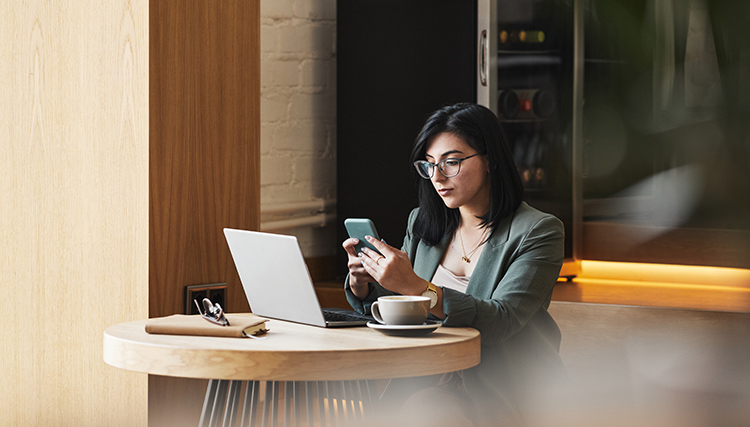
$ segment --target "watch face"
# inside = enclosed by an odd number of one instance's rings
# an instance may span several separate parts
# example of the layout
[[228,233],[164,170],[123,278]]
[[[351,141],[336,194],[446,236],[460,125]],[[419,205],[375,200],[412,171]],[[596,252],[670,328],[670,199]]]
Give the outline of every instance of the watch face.
[[421,296],[425,296],[430,298],[430,304],[429,308],[431,309],[435,307],[436,306],[438,301],[437,288],[434,284],[428,282],[428,288],[421,295]]
[[426,296],[430,298],[430,309],[435,307],[437,304],[437,300],[438,300],[436,292],[430,289],[429,289],[424,292],[423,292],[422,296]]

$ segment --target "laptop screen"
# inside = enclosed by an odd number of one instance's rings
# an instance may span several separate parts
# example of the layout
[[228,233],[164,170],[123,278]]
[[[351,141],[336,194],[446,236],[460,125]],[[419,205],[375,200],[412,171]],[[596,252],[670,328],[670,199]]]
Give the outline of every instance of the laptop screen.
[[224,232],[247,299],[253,313],[266,317],[320,326],[325,326],[325,322],[318,299],[297,238],[291,236],[225,228]]

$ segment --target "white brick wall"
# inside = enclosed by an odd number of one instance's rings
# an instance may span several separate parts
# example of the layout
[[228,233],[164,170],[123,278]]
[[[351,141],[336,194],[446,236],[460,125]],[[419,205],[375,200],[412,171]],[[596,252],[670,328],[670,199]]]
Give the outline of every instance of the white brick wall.
[[[269,213],[274,207],[302,202],[318,201],[326,203],[328,214],[335,211],[336,186],[335,163],[336,104],[336,52],[335,48],[336,12],[336,0],[261,0],[261,228],[270,222],[309,216],[314,213],[303,209],[298,212]],[[308,226],[271,231],[297,235],[306,257],[333,255],[340,249],[340,242],[336,241],[334,223],[324,227]]]

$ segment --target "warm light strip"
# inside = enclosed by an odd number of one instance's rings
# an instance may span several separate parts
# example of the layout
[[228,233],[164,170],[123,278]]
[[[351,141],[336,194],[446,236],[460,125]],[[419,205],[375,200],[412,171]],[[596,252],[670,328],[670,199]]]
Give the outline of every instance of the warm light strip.
[[706,284],[679,283],[673,282],[664,282],[642,281],[606,279],[582,278],[577,278],[573,281],[576,283],[585,284],[590,283],[599,286],[626,286],[630,288],[637,287],[644,287],[656,289],[676,289],[702,291],[714,291],[733,292],[740,295],[745,294],[750,295],[750,287],[727,286]]
[[705,285],[735,288],[737,287],[750,288],[750,270],[744,269],[702,266],[688,266],[678,265],[592,261],[583,260],[581,264],[581,273],[578,278],[585,280],[591,279],[636,282],[655,282],[659,284],[670,283],[685,285]]

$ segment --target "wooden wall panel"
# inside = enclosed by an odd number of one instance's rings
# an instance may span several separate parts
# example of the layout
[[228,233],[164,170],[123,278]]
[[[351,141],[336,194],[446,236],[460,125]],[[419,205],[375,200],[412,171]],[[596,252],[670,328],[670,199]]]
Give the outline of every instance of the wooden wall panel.
[[150,267],[150,317],[179,313],[183,310],[183,289],[186,285],[227,281],[229,286],[227,311],[242,311],[248,308],[222,232],[223,227],[259,229],[259,151],[260,123],[259,2],[239,0],[217,2],[209,0],[185,2],[181,0],[153,0],[150,6]]
[[24,426],[67,425],[144,425],[147,420],[146,376],[110,367],[102,361],[102,331],[112,324],[146,317],[148,308],[148,1],[127,0],[89,1],[68,0],[58,1],[28,0],[0,2],[0,292],[2,300],[0,362],[2,377],[0,388],[0,425]]
[[[230,312],[245,311],[249,309],[222,232],[224,227],[258,230],[259,226],[260,58],[260,20],[259,1],[235,0],[214,1],[150,0],[150,294],[149,316],[156,317],[183,312],[183,290],[186,285],[222,282],[228,283],[226,310]],[[198,421],[206,381],[149,376],[149,425],[191,425]]]

